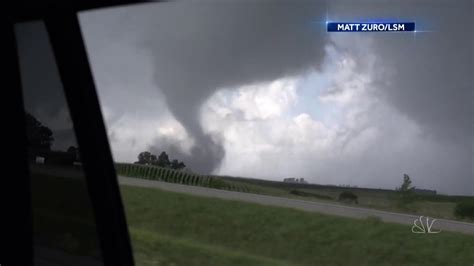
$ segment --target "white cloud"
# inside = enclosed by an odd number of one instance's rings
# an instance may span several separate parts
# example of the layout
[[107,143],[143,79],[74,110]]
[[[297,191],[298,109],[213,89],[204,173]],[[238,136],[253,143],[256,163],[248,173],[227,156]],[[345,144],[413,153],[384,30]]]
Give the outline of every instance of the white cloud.
[[[399,185],[404,172],[412,174],[417,186],[444,190],[445,184],[441,179],[431,177],[432,173],[447,166],[433,165],[444,149],[430,139],[424,137],[419,126],[384,102],[377,93],[377,83],[388,71],[376,64],[376,55],[364,53],[364,49],[370,50],[370,40],[356,40],[359,45],[348,47],[345,39],[335,39],[326,48],[327,56],[321,72],[311,73],[315,75],[322,75],[328,82],[326,87],[318,88],[319,95],[312,100],[315,108],[330,106],[337,111],[324,113],[324,117],[318,119],[305,112],[298,112],[299,108],[298,104],[305,95],[299,94],[299,80],[304,77],[283,78],[272,82],[222,90],[216,93],[207,101],[202,110],[202,124],[206,132],[221,136],[226,153],[223,163],[216,173],[230,175],[274,179],[279,180],[284,177],[299,176],[316,183],[349,184],[361,186],[394,188]],[[451,187],[446,191],[454,191]]]
[[141,117],[140,115],[126,114],[113,121],[109,121],[113,115],[111,111],[106,109],[105,116],[107,125],[107,129],[115,161],[123,162],[132,162],[136,160],[136,156],[141,152],[149,149],[155,142],[158,139],[166,140],[166,143],[175,145],[180,148],[183,152],[188,153],[193,145],[193,140],[189,138],[188,134],[182,125],[168,113],[152,119],[148,117]]
[[[451,80],[459,81],[458,74],[432,78],[431,72],[424,70],[420,78],[416,68],[425,64],[431,57],[437,58],[437,51],[445,50],[447,43],[459,44],[452,38],[440,39],[441,45],[426,46],[418,44],[414,46],[410,36],[392,38],[387,35],[333,34],[325,47],[325,60],[320,70],[291,77],[281,77],[271,82],[222,89],[210,97],[202,109],[201,127],[215,139],[222,139],[226,158],[217,173],[276,179],[288,176],[301,176],[318,183],[351,184],[392,188],[399,185],[402,174],[406,172],[411,175],[416,186],[440,189],[448,192],[465,193],[466,174],[457,170],[472,164],[472,151],[467,155],[465,149],[436,142],[419,127],[417,123],[435,124],[439,122],[456,121],[452,123],[439,123],[440,127],[432,127],[435,135],[441,129],[462,129],[456,115],[449,116],[464,108],[450,108],[444,101],[449,98],[456,104],[459,100],[445,96]],[[156,10],[148,9],[150,14],[104,19],[104,15],[87,17],[84,29],[89,25],[85,35],[93,71],[108,128],[115,159],[119,161],[135,161],[137,154],[153,145],[158,149],[170,148],[169,142],[188,152],[194,143],[183,128],[171,115],[167,101],[184,124],[188,124],[190,135],[199,136],[194,118],[195,107],[220,85],[274,79],[281,73],[295,73],[320,62],[319,52],[328,35],[316,35],[301,28],[299,23],[283,23],[294,38],[282,38],[291,41],[269,48],[260,44],[275,41],[281,43],[281,34],[269,35],[264,28],[254,31],[244,23],[244,35],[250,32],[253,38],[253,45],[248,46],[247,38],[238,38],[227,27],[235,25],[209,23],[206,9],[189,12],[191,21],[202,18],[206,26],[215,25],[206,38],[192,29],[195,24],[183,23],[185,31],[173,31],[171,35],[156,28],[156,34],[149,34],[150,26],[151,18],[156,16]],[[445,66],[432,69],[458,68],[460,75],[469,69],[456,54],[443,61]],[[198,152],[186,159],[205,164],[209,157],[196,155],[209,154],[213,152]],[[395,101],[382,98],[388,87],[394,93]],[[319,77],[310,84],[303,89],[304,76]],[[241,21],[235,10],[230,10],[231,20]],[[161,19],[178,18],[166,10]],[[304,7],[304,13],[314,18],[314,12]],[[215,149],[205,141],[200,148]],[[424,96],[433,92],[443,97]],[[150,49],[150,53],[143,49],[145,42]],[[469,50],[463,49],[459,56],[467,54]],[[259,12],[255,12],[255,21],[259,21]],[[462,174],[465,182],[456,182]],[[238,53],[227,53],[229,47]],[[422,104],[430,108],[414,108]],[[222,38],[230,32],[232,38]],[[301,36],[303,42],[293,42]],[[160,92],[156,84],[166,89]],[[188,113],[193,123],[185,119]],[[401,114],[418,119],[414,121]],[[182,37],[193,41],[183,42]],[[100,23],[90,23],[98,18]],[[398,112],[391,105],[398,105]],[[286,18],[285,12],[277,12]],[[297,16],[298,21],[306,16]],[[124,27],[132,31],[123,31]]]
[[[215,104],[210,107],[215,109],[213,110],[221,115],[227,115],[231,113],[239,113],[246,120],[265,120],[279,117],[292,105],[296,103],[296,82],[294,79],[284,78],[268,83],[261,83],[244,86],[237,89],[236,91],[224,90],[219,91],[213,98],[221,104]],[[227,108],[223,105],[224,103],[231,103]],[[229,95],[231,95],[231,101],[229,102]]]

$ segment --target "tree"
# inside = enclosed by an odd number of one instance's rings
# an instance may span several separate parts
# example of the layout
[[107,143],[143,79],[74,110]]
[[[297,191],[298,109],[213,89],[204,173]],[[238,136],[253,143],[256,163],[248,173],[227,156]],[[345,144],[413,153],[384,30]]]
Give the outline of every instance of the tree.
[[182,162],[181,161],[178,165],[177,169],[182,169],[186,167],[186,165]]
[[150,164],[155,165],[157,165],[157,160],[158,162],[157,156],[153,154],[151,154],[150,159]]
[[183,162],[179,162],[179,161],[175,159],[173,160],[172,160],[171,164],[171,168],[174,169],[179,170],[185,168],[186,166]]
[[404,192],[406,192],[414,189],[414,187],[410,187],[412,182],[410,179],[410,177],[406,174],[405,175],[404,173],[403,182],[400,188],[399,187],[399,191]]
[[177,170],[185,168],[187,166],[182,162],[181,162],[176,159],[170,161],[168,154],[164,151],[157,157],[157,156],[147,151],[143,152],[141,152],[138,156],[138,161],[134,162],[134,164],[153,165],[162,167],[167,168],[177,169]]
[[403,178],[403,182],[402,184],[397,190],[399,197],[399,207],[406,208],[408,204],[414,201],[414,195],[413,191],[415,187],[411,186],[412,181],[411,181],[410,177],[406,174],[404,174]]
[[68,153],[76,153],[77,152],[77,148],[73,146],[70,146],[67,150]]
[[171,168],[173,169],[177,169],[178,168],[178,164],[179,164],[178,160],[175,159],[171,161]]
[[26,123],[27,141],[30,149],[42,151],[50,151],[52,144],[54,140],[53,136],[53,132],[49,128],[45,126],[40,122],[32,115],[26,112]]
[[170,165],[170,161],[168,155],[163,151],[158,157],[157,165],[161,167],[169,167]]
[[358,199],[357,195],[350,191],[344,191],[339,194],[339,201],[343,201],[354,202],[357,204],[358,204]]
[[474,219],[474,201],[470,200],[472,201],[464,200],[466,201],[459,202],[457,203],[455,208],[454,213],[456,217],[463,218],[468,217],[466,218]]
[[141,152],[138,156],[138,162],[136,163],[141,164],[145,164],[143,165],[151,164],[151,155],[153,155],[149,152],[147,151],[145,152]]
[[80,156],[79,149],[77,147],[71,146],[67,149],[67,153],[75,154],[74,155],[74,160],[76,161],[80,161]]

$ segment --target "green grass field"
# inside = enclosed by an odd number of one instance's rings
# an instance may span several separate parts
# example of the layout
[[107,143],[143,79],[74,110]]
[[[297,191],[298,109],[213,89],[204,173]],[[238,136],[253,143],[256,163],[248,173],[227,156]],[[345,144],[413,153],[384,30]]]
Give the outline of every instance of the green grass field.
[[[474,261],[474,236],[448,232],[437,234],[412,234],[411,226],[385,223],[373,218],[362,220],[338,217],[268,206],[167,192],[157,189],[121,186],[122,194],[137,265],[357,265],[472,265]],[[39,235],[47,233],[50,245],[75,254],[86,254],[97,256],[97,244],[94,237],[95,230],[89,211],[84,207],[88,204],[87,194],[82,180],[75,178],[64,178],[39,175],[34,177],[34,186],[35,230]],[[66,214],[66,218],[59,213]]]
[[[474,222],[474,220],[467,218],[462,219],[454,215],[454,208],[458,202],[467,201],[474,201],[474,197],[464,196],[432,195],[417,195],[413,202],[404,207],[399,206],[397,202],[397,196],[394,190],[355,188],[307,184],[296,184],[247,178],[229,177],[220,177],[225,181],[235,185],[248,188],[248,192],[262,194],[299,199],[321,201],[326,201],[337,204],[347,204],[337,200],[340,193],[344,191],[351,191],[358,196],[358,206],[381,210],[413,214],[427,216],[435,218],[440,218],[464,221],[469,222]],[[304,192],[295,195],[292,191]]]
[[72,178],[55,177],[37,173],[32,175],[32,199],[34,236],[35,242],[38,242],[48,247],[57,248],[76,255],[82,255],[94,257],[100,257],[100,249],[96,231],[94,216],[92,212],[92,207],[89,199],[85,179],[76,177]]
[[427,216],[435,218],[440,218],[473,222],[474,220],[467,218],[462,219],[454,215],[454,210],[457,203],[463,201],[474,201],[474,197],[462,196],[434,195],[416,195],[414,202],[400,206],[397,195],[394,190],[345,187],[325,185],[305,184],[298,184],[256,179],[227,176],[210,176],[202,175],[153,166],[123,163],[116,163],[117,174],[138,178],[184,184],[209,187],[222,189],[298,199],[320,201],[325,201],[337,204],[353,204],[351,203],[338,201],[339,194],[344,191],[350,191],[356,194],[358,198],[358,206],[375,209],[396,212]]
[[290,209],[264,206],[241,202],[191,196],[151,189],[123,186],[121,187],[136,258],[138,265],[472,265],[474,261],[474,236],[445,232],[438,234],[412,234],[410,226],[384,223],[374,219],[361,220],[329,216]]

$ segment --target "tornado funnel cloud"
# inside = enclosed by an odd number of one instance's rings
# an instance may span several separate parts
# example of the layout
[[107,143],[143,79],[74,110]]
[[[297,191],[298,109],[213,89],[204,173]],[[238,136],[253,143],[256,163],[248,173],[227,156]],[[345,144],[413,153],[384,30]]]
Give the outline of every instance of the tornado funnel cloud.
[[[269,81],[301,73],[309,69],[319,67],[324,55],[325,33],[320,29],[314,27],[312,23],[315,17],[321,17],[326,8],[319,2],[291,3],[278,1],[269,3],[259,3],[239,2],[222,4],[202,3],[198,5],[175,3],[168,3],[159,13],[154,21],[155,29],[146,42],[152,56],[156,83],[163,93],[167,104],[176,119],[180,122],[194,142],[192,150],[191,168],[209,172],[218,167],[225,153],[222,143],[205,134],[200,124],[200,108],[206,99],[221,88],[236,87],[252,83]],[[166,146],[164,143],[154,143],[152,147]]]

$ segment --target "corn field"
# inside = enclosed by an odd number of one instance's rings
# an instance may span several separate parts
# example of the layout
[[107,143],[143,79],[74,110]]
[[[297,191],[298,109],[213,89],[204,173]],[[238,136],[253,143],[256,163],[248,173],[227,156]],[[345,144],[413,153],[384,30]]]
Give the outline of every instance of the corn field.
[[249,192],[248,188],[245,186],[232,184],[218,177],[193,174],[178,170],[154,166],[123,163],[116,163],[115,165],[117,174],[122,176],[146,179],[174,183],[197,186],[199,186],[243,192]]

